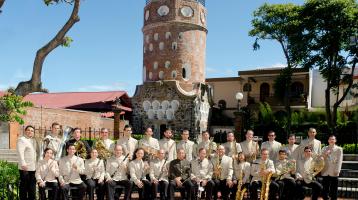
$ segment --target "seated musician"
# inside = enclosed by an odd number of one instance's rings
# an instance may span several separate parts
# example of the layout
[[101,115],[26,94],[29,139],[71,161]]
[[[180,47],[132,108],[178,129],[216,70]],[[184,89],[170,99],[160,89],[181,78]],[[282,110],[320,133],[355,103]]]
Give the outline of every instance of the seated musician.
[[159,189],[160,195],[160,200],[164,200],[168,199],[168,188],[169,184],[168,179],[168,169],[169,163],[165,157],[165,150],[161,149],[158,153],[157,159],[151,162],[150,163],[150,171],[149,176],[151,181],[152,187],[152,199],[157,199],[157,194]]
[[[230,199],[236,199],[237,191],[239,186],[238,186],[240,183],[240,189],[238,190],[242,191],[245,187],[247,191],[249,191],[250,179],[250,170],[251,166],[250,163],[245,161],[245,157],[243,153],[241,152],[239,152],[239,153],[233,162],[233,174],[234,172],[233,181],[233,186],[231,192]],[[239,195],[243,195],[245,194],[241,194]]]
[[206,157],[206,152],[205,148],[201,148],[200,150],[199,148],[199,155],[197,159],[191,161],[191,169],[192,169],[190,178],[193,184],[194,185],[198,185],[198,191],[200,195],[196,195],[200,197],[201,197],[202,189],[205,189],[206,194],[205,196],[207,200],[213,199],[212,198],[212,191],[214,186],[214,182],[212,181],[213,167],[212,162],[209,161]]
[[[264,196],[269,196],[269,199],[276,199],[276,196],[278,192],[279,187],[277,183],[271,180],[271,175],[275,173],[275,169],[273,161],[269,159],[269,151],[266,149],[262,149],[261,152],[261,158],[256,160],[252,163],[251,172],[250,172],[252,176],[251,185],[250,187],[251,199],[258,199],[258,189],[264,188],[265,190],[266,191],[261,191],[261,195]],[[269,188],[266,188],[267,185],[269,185]],[[263,188],[262,184],[265,184]],[[269,194],[267,194],[267,191],[269,191]]]
[[50,148],[46,148],[44,151],[44,156],[43,160],[39,160],[36,169],[35,175],[37,183],[39,187],[40,196],[40,200],[46,200],[45,187],[51,188],[51,192],[48,195],[48,199],[51,200],[57,200],[58,198],[58,183],[57,178],[59,175],[59,170],[58,163],[53,158],[53,150]]
[[280,151],[279,149],[279,160],[278,160],[274,163],[275,165],[276,173],[274,174],[276,182],[279,184],[280,188],[279,193],[280,199],[284,199],[282,200],[288,199],[293,196],[295,196],[295,190],[296,186],[295,179],[292,177],[295,175],[296,171],[296,161],[294,160],[288,160],[287,158],[287,154],[286,150],[281,149]]
[[131,180],[138,187],[139,199],[141,200],[145,199],[145,194],[151,195],[151,186],[150,181],[146,179],[146,175],[147,175],[149,170],[149,166],[147,162],[143,161],[144,151],[142,148],[138,148],[134,153],[133,159],[129,164],[129,169]]
[[60,159],[59,164],[59,174],[60,172],[59,180],[63,196],[63,199],[65,200],[69,199],[68,193],[70,186],[73,186],[78,188],[78,193],[77,195],[79,199],[82,199],[86,191],[87,186],[86,185],[82,180],[80,176],[82,174],[84,174],[84,163],[83,159],[77,156],[75,156],[76,150],[74,145],[70,143],[67,147],[67,156],[64,157]]
[[227,200],[229,195],[230,189],[233,185],[232,179],[233,175],[233,168],[232,164],[233,164],[232,158],[225,155],[225,150],[224,146],[220,145],[217,148],[217,152],[216,154],[211,160],[213,164],[213,180],[215,184],[214,195],[214,199],[217,199],[217,194],[220,190],[222,197],[223,200]]
[[[71,145],[71,144],[76,146],[78,142],[84,143],[83,144],[85,148],[86,156],[87,157],[81,157],[84,159],[89,158],[90,156],[88,153],[90,152],[91,148],[87,141],[83,140],[81,140],[81,134],[82,132],[80,128],[75,128],[73,129],[72,138],[66,142],[66,150],[68,146]],[[77,156],[80,156],[79,152],[76,152]]]
[[[304,159],[298,160],[297,163],[297,171],[296,173],[297,185],[299,189],[299,194],[304,194],[303,187],[308,187],[312,189],[312,200],[317,200],[320,195],[321,197],[321,193],[323,189],[323,187],[318,181],[314,180],[315,176],[314,172],[312,168],[314,168],[312,154],[312,146],[306,146],[304,149]],[[303,199],[303,195],[302,198],[300,199]]]
[[85,165],[85,169],[86,181],[87,189],[89,196],[89,200],[94,200],[94,191],[97,185],[96,194],[97,192],[97,199],[99,200],[103,200],[104,198],[104,183],[105,169],[103,160],[99,159],[97,149],[92,149],[90,154],[91,158],[86,160]]
[[124,199],[126,200],[130,200],[133,183],[132,181],[128,180],[127,172],[128,166],[128,158],[129,154],[125,155],[127,156],[122,155],[123,151],[123,149],[121,145],[116,145],[114,148],[114,154],[111,158],[107,160],[106,167],[106,172],[105,177],[106,181],[107,197],[108,200],[112,200],[116,199],[116,200],[120,197],[121,193],[116,193],[115,188],[118,185],[125,187],[124,192],[125,192]]
[[178,149],[177,152],[177,159],[172,160],[169,165],[169,178],[170,182],[169,189],[169,198],[170,200],[174,200],[174,193],[175,187],[179,187],[181,191],[181,195],[182,199],[191,199],[194,195],[194,186],[190,179],[191,170],[190,166],[190,162],[185,159],[185,153],[184,149]]

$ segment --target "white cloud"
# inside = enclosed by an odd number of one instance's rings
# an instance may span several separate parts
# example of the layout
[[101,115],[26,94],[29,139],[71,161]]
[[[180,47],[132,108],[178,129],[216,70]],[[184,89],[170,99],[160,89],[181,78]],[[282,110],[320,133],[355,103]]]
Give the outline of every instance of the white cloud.
[[259,69],[272,68],[283,68],[287,66],[286,64],[280,63],[274,63],[276,64],[266,66],[258,67]]
[[118,83],[114,83],[106,85],[90,85],[78,88],[77,91],[83,92],[96,91],[109,91],[122,90],[126,90],[129,86],[129,84],[124,82],[116,82]]
[[216,69],[208,67],[206,67],[206,72],[209,73],[219,73],[220,71]]

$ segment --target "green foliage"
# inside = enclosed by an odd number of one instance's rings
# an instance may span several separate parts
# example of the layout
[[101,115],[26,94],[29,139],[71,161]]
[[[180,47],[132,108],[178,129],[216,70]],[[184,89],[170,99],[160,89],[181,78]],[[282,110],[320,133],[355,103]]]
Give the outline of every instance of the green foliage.
[[135,139],[139,140],[143,138],[144,136],[144,134],[132,134],[132,137]]
[[15,122],[15,121],[21,124],[24,124],[24,120],[22,118],[23,115],[26,115],[26,108],[28,107],[32,107],[33,103],[28,101],[24,101],[22,96],[15,95],[14,93],[9,92],[4,95],[4,96],[0,97],[0,121],[11,122]]
[[273,122],[274,120],[274,116],[271,108],[269,104],[265,102],[263,103],[260,102],[259,105],[259,112],[261,120],[261,123],[264,124],[268,124]]
[[17,191],[19,180],[19,171],[17,165],[9,163],[5,161],[0,160],[0,193],[2,197],[6,200],[7,199],[14,199],[13,197],[18,196]]
[[345,144],[341,147],[343,148],[343,153],[346,154],[356,154],[358,149],[358,144]]
[[73,39],[71,37],[67,36],[65,36],[63,40],[62,46],[66,47],[70,47],[70,45],[73,41]]

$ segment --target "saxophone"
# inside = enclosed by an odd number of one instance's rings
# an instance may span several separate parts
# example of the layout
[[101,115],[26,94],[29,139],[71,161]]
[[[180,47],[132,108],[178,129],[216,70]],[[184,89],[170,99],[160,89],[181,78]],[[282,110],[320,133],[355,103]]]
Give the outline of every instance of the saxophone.
[[221,170],[222,172],[221,162],[219,156],[220,155],[217,155],[216,164],[214,167],[213,174],[214,179],[220,179],[221,177]]
[[95,143],[92,148],[95,149],[97,149],[98,153],[98,157],[103,160],[107,160],[112,154],[106,147],[103,140],[99,139],[98,138],[95,142]]
[[245,195],[247,189],[245,188],[241,189],[241,188],[243,184],[243,178],[244,174],[243,170],[242,170],[239,176],[237,189],[236,196],[235,200],[243,200],[244,196],[244,193]]
[[[262,184],[260,196],[260,200],[268,200],[269,196],[269,188],[271,181],[272,172],[270,172],[270,173],[263,177],[262,178]],[[263,163],[260,165],[260,169],[261,171],[266,170],[266,166],[265,163]]]
[[214,138],[212,137],[210,137],[209,141],[208,154],[205,156],[208,158],[210,158],[211,155],[213,150],[213,142]]

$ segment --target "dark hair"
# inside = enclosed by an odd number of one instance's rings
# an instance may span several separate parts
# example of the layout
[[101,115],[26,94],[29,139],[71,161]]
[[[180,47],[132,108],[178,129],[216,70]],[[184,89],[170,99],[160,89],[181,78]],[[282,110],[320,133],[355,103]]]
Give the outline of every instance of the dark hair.
[[123,130],[126,130],[127,128],[131,128],[133,127],[129,125],[125,125]]
[[43,153],[43,157],[45,157],[45,155],[47,152],[47,151],[51,150],[54,154],[54,150],[52,148],[46,147],[48,148],[45,148]]
[[276,136],[276,133],[272,130],[270,130],[270,132],[269,130],[267,134],[274,133]]
[[53,122],[51,126],[53,129],[53,127],[58,125],[59,127],[60,125],[60,124],[56,122]]
[[172,131],[172,129],[171,128],[167,128],[166,127],[165,132],[168,131]]
[[199,153],[204,150],[207,150],[203,147],[198,150]]
[[270,151],[266,148],[262,148],[261,150],[261,154],[263,151],[268,151],[268,152]]
[[182,134],[185,132],[189,132],[189,130],[187,129],[183,129]]
[[312,147],[310,146],[306,146],[305,148],[304,146],[304,151],[308,149],[312,151]]
[[201,135],[202,134],[207,133],[210,135],[210,133],[206,130],[207,131],[202,131]]
[[30,125],[29,125],[25,127],[25,131],[30,128],[34,129],[35,130],[34,126]]
[[328,139],[332,137],[336,137],[335,138],[337,137],[333,134],[330,134],[328,137]]
[[[132,158],[132,160],[134,160],[138,157],[136,157],[136,153],[140,150],[144,151],[142,152],[145,153],[145,150],[144,149],[140,147],[141,148],[137,148],[134,152]],[[144,154],[143,157],[142,159],[144,159]]]
[[82,132],[81,128],[77,127],[75,128],[74,128],[72,132],[74,133],[76,130],[80,130],[78,131]]
[[289,134],[288,138],[293,137],[295,137],[295,134]]
[[67,145],[66,150],[68,150],[71,146],[75,147],[76,146],[72,143],[71,143]]
[[287,154],[287,151],[283,149],[280,149],[279,152],[280,153],[278,154],[283,153]]

